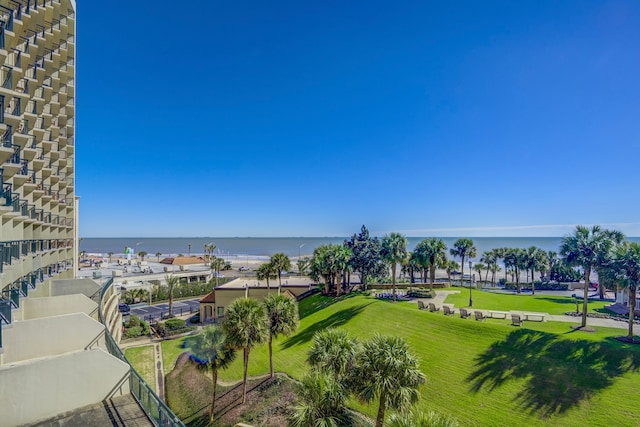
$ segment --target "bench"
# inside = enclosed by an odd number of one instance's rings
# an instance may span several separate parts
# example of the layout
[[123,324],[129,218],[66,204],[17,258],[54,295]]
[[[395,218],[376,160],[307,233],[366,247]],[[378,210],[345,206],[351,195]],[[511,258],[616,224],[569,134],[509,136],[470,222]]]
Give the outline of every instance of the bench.
[[486,317],[483,312],[479,311],[474,311],[475,320],[483,321],[486,320]]
[[470,312],[463,308],[461,308],[459,309],[460,313],[460,317],[465,319],[471,316],[471,312]]
[[522,326],[522,325],[524,321],[518,314],[511,314],[512,324],[514,326]]
[[436,307],[435,304],[431,303],[428,303],[428,308],[430,312],[439,312],[440,308],[441,307]]
[[446,305],[444,305],[443,308],[444,315],[448,315],[453,316],[455,313],[455,309],[453,309]]
[[507,312],[499,311],[489,311],[487,317],[501,319],[506,319],[508,314]]
[[522,315],[524,319],[524,320],[531,321],[544,322],[546,318],[546,314],[544,313],[523,313]]

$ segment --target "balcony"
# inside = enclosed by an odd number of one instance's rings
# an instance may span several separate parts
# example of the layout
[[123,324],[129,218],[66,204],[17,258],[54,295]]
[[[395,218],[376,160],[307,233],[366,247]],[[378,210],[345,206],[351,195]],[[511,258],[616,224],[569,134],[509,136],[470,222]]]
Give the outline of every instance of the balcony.
[[0,86],[5,89],[13,90],[13,70],[10,66],[2,65],[0,68]]

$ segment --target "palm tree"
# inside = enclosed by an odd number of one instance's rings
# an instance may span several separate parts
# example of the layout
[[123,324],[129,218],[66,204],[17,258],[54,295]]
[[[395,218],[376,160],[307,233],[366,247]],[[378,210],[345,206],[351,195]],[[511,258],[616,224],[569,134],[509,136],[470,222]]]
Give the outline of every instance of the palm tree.
[[400,410],[417,401],[419,397],[418,388],[425,380],[424,374],[420,371],[418,359],[411,354],[404,338],[396,336],[387,336],[375,335],[372,339],[364,343],[358,357],[354,378],[354,386],[357,397],[365,402],[370,402],[377,397],[379,402],[378,412],[376,420],[376,427],[383,427],[386,408]]
[[408,253],[408,257],[402,267],[404,272],[405,271],[410,275],[410,283],[413,284],[415,283],[415,275],[416,271],[420,272],[422,269],[421,261],[419,252],[414,251]]
[[334,259],[335,263],[336,282],[337,290],[337,294],[338,298],[341,294],[342,288],[342,277],[349,268],[349,262],[351,258],[352,254],[351,249],[345,246],[341,245],[335,245]]
[[581,326],[584,328],[587,324],[588,294],[591,272],[597,264],[599,259],[600,254],[607,252],[611,247],[613,243],[611,239],[607,238],[607,233],[598,226],[594,226],[590,228],[579,225],[571,235],[563,237],[560,250],[560,254],[563,258],[566,264],[570,266],[578,266],[583,269],[585,283],[584,288],[583,305],[582,322]]
[[459,427],[460,425],[458,421],[454,418],[432,411],[426,413],[414,411],[410,411],[406,412],[392,414],[389,418],[387,424],[388,427]]
[[603,270],[603,266],[608,264],[615,248],[623,243],[625,237],[623,233],[615,230],[604,230],[604,232],[610,241],[611,249],[598,254],[598,261],[594,267],[598,275],[599,281],[598,291],[600,299],[604,299],[605,288],[613,286],[607,281],[608,275]]
[[114,254],[114,252],[108,252],[108,262],[111,263],[112,257]]
[[306,271],[309,269],[310,265],[310,259],[309,257],[305,257],[300,259],[297,261],[297,266],[299,274],[302,276],[306,275]]
[[392,287],[393,301],[396,302],[396,270],[397,264],[402,262],[407,256],[407,249],[406,249],[408,242],[405,236],[399,233],[392,232],[390,235],[386,235],[382,238],[381,247],[382,247],[381,252],[382,258],[391,266],[392,278]]
[[161,252],[156,252],[155,256],[156,256],[159,263],[160,259],[160,258],[162,254]]
[[332,250],[332,245],[321,245],[314,249],[310,267],[310,275],[313,280],[318,282],[322,279],[325,283],[324,292],[325,295],[329,295],[331,285],[334,279],[332,261],[333,263]]
[[188,245],[188,256],[190,256],[191,249],[192,245],[190,242]]
[[546,252],[534,246],[528,248],[525,254],[524,261],[527,269],[531,270],[531,275],[532,295],[535,295],[535,271],[541,272],[546,271],[548,263],[549,263]]
[[333,427],[353,425],[351,421],[351,417],[346,408],[345,402],[350,395],[343,382],[337,379],[330,373],[319,371],[312,371],[303,378],[297,394],[298,402],[290,419],[290,426],[295,427]]
[[216,393],[218,370],[227,368],[235,358],[235,351],[226,344],[224,332],[217,325],[212,325],[204,328],[201,334],[197,335],[190,342],[192,356],[189,358],[199,366],[210,370],[212,375],[212,394],[210,414],[210,422],[213,421]]
[[457,270],[461,267],[460,266],[455,260],[447,260],[444,264],[448,279],[449,285],[450,287],[451,285],[451,276],[452,272]]
[[491,280],[492,286],[495,286],[495,279],[496,275],[500,270],[501,272],[501,268],[498,264],[496,259],[496,262],[492,263],[490,267],[492,275],[492,282]]
[[267,289],[270,290],[270,279],[275,279],[277,276],[275,268],[271,262],[266,262],[268,263],[263,264],[257,269],[256,274],[258,280],[266,280],[267,284]]
[[[526,268],[526,251],[520,248],[504,248],[504,257],[505,269],[511,269],[514,275],[515,280],[516,284],[516,289],[517,293],[521,293],[520,278],[520,268]],[[505,275],[507,274],[505,271]]]
[[487,266],[481,262],[479,262],[474,265],[473,266],[473,270],[477,272],[478,274],[478,282],[480,289],[481,287],[481,283],[480,285],[482,271],[487,270],[487,275],[489,270],[488,266]]
[[270,376],[272,379],[274,375],[272,351],[272,344],[273,338],[279,335],[290,336],[297,329],[299,317],[297,304],[295,300],[284,295],[268,295],[264,301],[265,310],[269,321],[269,336],[268,340],[270,367]]
[[172,309],[173,307],[173,300],[175,287],[177,286],[179,282],[179,278],[176,276],[172,275],[168,275],[164,277],[167,284],[168,289],[169,307],[169,317],[173,317]]
[[340,380],[344,379],[355,370],[356,357],[359,351],[360,347],[357,339],[350,336],[348,332],[343,329],[332,329],[319,330],[313,337],[313,343],[309,351],[307,360],[310,365],[316,369],[323,372],[330,373]]
[[268,336],[269,327],[268,320],[263,307],[259,302],[254,299],[248,298],[240,298],[235,300],[227,307],[227,311],[222,326],[227,337],[227,341],[231,347],[243,350],[244,371],[243,378],[243,392],[242,405],[246,400],[247,374],[250,350],[257,345],[264,343]]
[[628,340],[633,343],[634,337],[633,328],[636,303],[636,295],[638,287],[640,284],[640,244],[636,242],[626,242],[623,244],[617,245],[614,250],[612,256],[612,260],[605,270],[608,270],[616,283],[623,288],[627,289],[629,296],[629,313]]
[[281,275],[283,271],[287,272],[291,270],[291,262],[288,256],[283,253],[276,253],[271,257],[270,262],[273,266],[277,273],[278,278],[280,287],[281,287]]
[[145,251],[141,251],[137,254],[140,256],[142,262],[143,260],[144,262],[144,257],[149,253]]
[[436,266],[442,263],[442,262],[446,257],[446,252],[447,248],[446,245],[442,239],[433,238],[429,238],[419,242],[416,246],[416,251],[420,253],[423,264],[429,268],[430,276],[429,283],[430,281],[430,291],[433,291],[433,284],[435,281]]
[[450,249],[450,253],[453,257],[457,257],[461,258],[461,276],[464,280],[464,270],[465,258],[472,258],[476,256],[476,248],[472,240],[467,238],[460,238],[454,242],[454,248]]
[[[488,276],[490,271],[493,271],[493,265],[498,263],[497,262],[497,258],[498,260],[497,254],[495,250],[491,250],[484,252],[483,256],[480,259],[480,263],[484,263],[486,266],[485,282],[488,282]],[[493,283],[493,278],[492,281]]]

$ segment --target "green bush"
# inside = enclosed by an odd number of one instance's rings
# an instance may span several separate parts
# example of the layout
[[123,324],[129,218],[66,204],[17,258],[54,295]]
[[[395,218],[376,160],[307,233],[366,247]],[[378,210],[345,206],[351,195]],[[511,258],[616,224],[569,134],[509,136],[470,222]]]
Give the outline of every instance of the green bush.
[[[568,284],[564,283],[550,282],[541,283],[543,282],[535,282],[535,289],[538,290],[555,290],[553,291],[559,290],[564,291],[568,290]],[[532,288],[530,283],[520,283],[520,290],[531,290]],[[508,290],[516,290],[517,288],[516,283],[508,283],[503,287]]]
[[413,289],[407,292],[407,296],[413,298],[433,298],[433,294],[428,290],[422,289]]
[[128,322],[125,325],[126,328],[130,328],[137,327],[141,326],[141,321],[139,317],[135,315],[131,315]]
[[185,326],[185,320],[177,318],[170,318],[172,319],[168,319],[165,323],[166,328],[170,330],[174,330],[184,328]]
[[138,326],[134,326],[136,327],[132,327],[125,329],[125,338],[133,338],[138,337],[142,335],[142,327]]
[[132,315],[129,320],[125,325],[125,338],[132,338],[137,337],[143,335],[148,335],[150,332],[150,326],[148,322],[142,321],[138,316]]

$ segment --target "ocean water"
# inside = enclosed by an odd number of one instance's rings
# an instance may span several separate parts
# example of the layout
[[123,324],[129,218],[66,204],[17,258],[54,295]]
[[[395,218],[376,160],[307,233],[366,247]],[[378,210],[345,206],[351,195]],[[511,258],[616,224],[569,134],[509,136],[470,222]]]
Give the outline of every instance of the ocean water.
[[[187,255],[191,244],[190,254],[195,255],[203,254],[205,244],[216,244],[216,255],[229,257],[258,259],[268,257],[275,253],[282,252],[291,257],[310,255],[316,247],[325,244],[341,244],[348,237],[337,237],[253,238],[217,238],[213,237],[197,238],[133,238],[83,238],[80,243],[80,250],[92,254],[98,254],[107,255],[110,251],[117,255],[124,253],[125,245],[131,248],[136,252],[145,251],[153,257],[158,252],[164,256]],[[479,237],[472,239],[477,249],[477,257],[472,260],[477,261],[485,251],[500,247],[514,247],[527,248],[531,246],[536,246],[546,251],[552,250],[558,252],[562,237]],[[408,237],[409,244],[407,249],[411,250],[425,237]],[[457,237],[442,238],[450,249]],[[634,237],[627,240],[640,242],[640,238]]]

